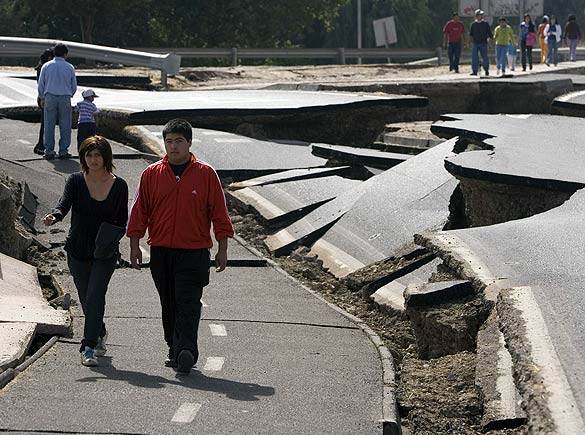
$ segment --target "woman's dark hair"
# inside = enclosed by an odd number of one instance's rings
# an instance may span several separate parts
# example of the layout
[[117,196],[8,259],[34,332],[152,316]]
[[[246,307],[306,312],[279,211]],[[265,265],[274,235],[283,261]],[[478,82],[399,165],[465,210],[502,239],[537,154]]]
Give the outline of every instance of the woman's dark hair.
[[115,168],[113,161],[112,149],[107,139],[102,136],[95,135],[84,140],[81,145],[79,151],[79,157],[83,172],[87,173],[89,172],[89,168],[85,160],[85,156],[90,152],[96,150],[100,153],[103,159],[105,170],[111,173]]
[[54,53],[53,49],[49,48],[49,49],[44,50],[42,54],[40,55],[38,63],[35,69],[39,71],[42,66],[45,63],[53,59],[54,57]]
[[192,128],[191,124],[187,121],[183,119],[173,119],[168,122],[164,127],[162,134],[164,140],[169,133],[173,133],[182,135],[187,141],[192,141]]
[[570,16],[569,14],[568,21],[576,21],[576,15],[572,14]]
[[530,14],[526,14],[524,15],[524,19],[526,22],[526,18],[530,19],[531,22],[532,20]]

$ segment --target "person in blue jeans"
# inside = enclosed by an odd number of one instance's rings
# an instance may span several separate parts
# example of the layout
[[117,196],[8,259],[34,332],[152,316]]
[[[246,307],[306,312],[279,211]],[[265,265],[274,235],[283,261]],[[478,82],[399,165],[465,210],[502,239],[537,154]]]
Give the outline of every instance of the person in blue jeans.
[[472,71],[471,75],[478,76],[480,65],[480,61],[479,57],[481,56],[482,60],[482,65],[487,77],[489,73],[488,41],[493,38],[493,35],[489,24],[483,19],[484,11],[478,8],[475,12],[475,21],[471,26],[469,35],[472,41]]
[[54,47],[54,59],[44,64],[41,69],[38,82],[38,99],[44,113],[44,143],[45,147],[44,156],[47,160],[52,160],[55,156],[55,127],[58,119],[60,132],[59,149],[59,158],[68,158],[72,155],[68,152],[71,141],[72,113],[71,99],[76,92],[77,85],[74,67],[64,59],[69,51],[66,46],[60,43]]
[[550,66],[551,63],[557,66],[558,62],[558,46],[561,41],[562,31],[561,26],[557,22],[556,18],[553,14],[550,18],[549,24],[546,26],[544,31],[548,48],[548,58],[546,62],[546,66]]

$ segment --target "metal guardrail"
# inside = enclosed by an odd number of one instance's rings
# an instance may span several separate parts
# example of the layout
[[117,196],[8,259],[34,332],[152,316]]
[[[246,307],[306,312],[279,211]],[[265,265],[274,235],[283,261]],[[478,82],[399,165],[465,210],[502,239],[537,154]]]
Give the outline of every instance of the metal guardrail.
[[8,37],[0,37],[0,57],[38,57],[44,50],[62,42],[68,47],[68,57],[76,57],[126,65],[147,67],[161,71],[161,83],[166,87],[167,75],[177,75],[180,69],[181,57],[174,53],[159,54],[151,52],[131,50],[74,42],[45,39]]
[[340,64],[345,64],[347,58],[362,59],[382,59],[401,60],[424,59],[437,57],[440,64],[443,49],[430,50],[426,49],[403,49],[369,48],[362,49],[346,48],[279,48],[275,49],[271,48],[136,48],[136,50],[154,53],[174,53],[185,59],[229,59],[234,67],[238,64],[239,59],[265,59],[269,58],[292,59],[334,59]]

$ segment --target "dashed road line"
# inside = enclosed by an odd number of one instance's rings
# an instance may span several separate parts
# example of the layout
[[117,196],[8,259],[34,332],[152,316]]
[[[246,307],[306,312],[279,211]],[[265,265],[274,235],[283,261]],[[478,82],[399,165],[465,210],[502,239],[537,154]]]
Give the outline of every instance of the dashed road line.
[[31,145],[32,143],[30,141],[21,139],[18,139],[17,142],[27,145]]
[[225,358],[223,357],[208,357],[205,364],[203,368],[204,371],[221,371],[225,362]]
[[209,327],[213,336],[227,336],[227,332],[225,326],[221,324],[210,324]]
[[201,404],[197,403],[184,402],[178,409],[175,413],[171,421],[175,423],[179,423],[184,424],[192,422],[197,414],[201,407]]

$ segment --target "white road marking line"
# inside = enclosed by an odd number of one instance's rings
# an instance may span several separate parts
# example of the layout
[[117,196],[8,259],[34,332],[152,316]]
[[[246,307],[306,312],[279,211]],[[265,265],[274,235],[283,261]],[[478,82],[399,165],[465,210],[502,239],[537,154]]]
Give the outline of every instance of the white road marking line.
[[227,336],[227,332],[225,326],[220,324],[211,324],[209,325],[211,332],[212,336]]
[[208,357],[206,361],[205,365],[203,369],[205,371],[220,371],[222,368],[225,362],[225,358],[223,357]]
[[31,142],[26,140],[20,139],[18,139],[17,142],[27,145],[31,145]]
[[231,135],[231,134],[227,132],[217,131],[201,131],[196,133],[200,134],[198,133],[208,136],[216,136]]
[[217,141],[221,143],[249,143],[252,141],[251,140],[244,138],[219,138],[218,137]]
[[192,422],[197,414],[201,407],[201,404],[197,403],[184,402],[178,409],[175,413],[171,421],[175,423],[181,423],[183,424]]

